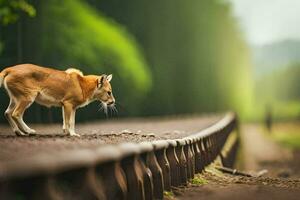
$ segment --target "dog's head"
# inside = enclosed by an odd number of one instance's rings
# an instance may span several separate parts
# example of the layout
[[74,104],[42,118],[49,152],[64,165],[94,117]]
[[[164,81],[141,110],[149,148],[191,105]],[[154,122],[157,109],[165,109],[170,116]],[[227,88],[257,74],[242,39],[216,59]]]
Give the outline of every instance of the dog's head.
[[108,76],[104,74],[98,78],[97,88],[95,92],[94,96],[97,100],[101,101],[102,104],[109,106],[114,106],[115,102],[115,99],[112,92],[112,88],[110,83],[112,79],[112,74],[108,75]]

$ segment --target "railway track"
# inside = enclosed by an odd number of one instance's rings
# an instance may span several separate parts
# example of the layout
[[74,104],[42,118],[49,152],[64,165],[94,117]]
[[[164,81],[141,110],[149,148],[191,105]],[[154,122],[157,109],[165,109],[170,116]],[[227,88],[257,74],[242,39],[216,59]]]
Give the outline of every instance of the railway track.
[[[167,120],[128,122],[107,125],[112,132],[99,133],[94,127],[99,125],[84,125],[78,129],[83,133],[81,138],[73,138],[57,134],[49,134],[55,132],[53,127],[43,128],[43,134],[24,138],[20,138],[7,134],[5,129],[1,129],[0,138],[1,147],[0,158],[0,199],[52,199],[163,199],[163,191],[170,191],[174,187],[186,184],[188,180],[193,178],[195,173],[201,172],[204,168],[215,160],[220,154],[224,165],[229,166],[233,164],[238,145],[238,137],[228,138],[237,133],[237,122],[235,114],[229,113],[225,116],[221,117],[194,118],[182,120],[177,119]],[[125,131],[119,129],[125,125],[130,129]],[[224,148],[224,143],[229,143],[229,147]]]

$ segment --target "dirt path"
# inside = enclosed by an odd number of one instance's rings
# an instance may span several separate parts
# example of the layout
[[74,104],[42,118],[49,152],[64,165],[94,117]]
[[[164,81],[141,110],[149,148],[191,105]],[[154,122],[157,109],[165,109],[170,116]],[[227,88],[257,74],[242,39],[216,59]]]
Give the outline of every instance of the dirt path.
[[258,171],[264,169],[268,169],[268,176],[277,177],[285,173],[290,173],[289,165],[293,158],[292,152],[288,149],[282,147],[273,141],[269,138],[263,133],[264,129],[262,127],[255,125],[246,125],[242,127],[241,136],[242,138],[243,156],[243,166],[244,170],[249,171]]
[[272,141],[268,137],[262,133],[263,129],[255,125],[246,125],[241,127],[242,154],[244,170],[250,172],[255,172],[264,169],[268,170],[268,173],[262,177],[251,177],[251,178],[218,173],[206,172],[200,176],[209,182],[208,184],[197,186],[190,185],[189,187],[179,190],[179,196],[175,197],[175,199],[183,199],[194,200],[198,199],[221,200],[244,199],[242,200],[263,199],[261,200],[268,199],[276,200],[287,199],[299,199],[300,195],[300,185],[299,162],[296,162],[291,152]]
[[300,180],[295,180],[272,178],[260,177],[262,178],[252,178],[236,176],[226,175],[219,175],[214,173],[206,172],[201,175],[201,179],[202,178],[206,179],[208,183],[200,186],[195,185],[191,185],[188,187],[183,189],[179,189],[178,194],[174,199],[183,200],[196,200],[200,199],[215,200],[233,200],[237,199],[250,200],[264,200],[268,199],[277,200],[295,200],[299,199],[300,191]]

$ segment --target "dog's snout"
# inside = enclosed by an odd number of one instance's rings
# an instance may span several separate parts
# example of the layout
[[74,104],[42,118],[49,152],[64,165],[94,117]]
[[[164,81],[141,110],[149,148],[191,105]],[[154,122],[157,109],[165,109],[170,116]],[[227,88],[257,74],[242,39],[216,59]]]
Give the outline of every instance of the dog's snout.
[[110,101],[109,103],[108,101],[108,105],[113,105],[114,103],[114,101]]

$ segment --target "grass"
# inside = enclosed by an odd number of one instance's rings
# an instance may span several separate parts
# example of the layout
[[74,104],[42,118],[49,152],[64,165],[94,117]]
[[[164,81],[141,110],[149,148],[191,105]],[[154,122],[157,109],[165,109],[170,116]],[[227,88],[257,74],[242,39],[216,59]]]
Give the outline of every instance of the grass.
[[[198,186],[208,184],[208,181],[202,177],[201,178],[201,174],[195,174],[195,176],[191,181],[190,179],[190,184],[196,186]],[[176,199],[174,193],[171,191],[164,191],[164,199],[169,200],[174,200]]]
[[286,122],[282,123],[278,123],[274,125],[271,133],[269,134],[268,135],[277,142],[289,148],[296,149],[300,149],[300,123],[294,122]]
[[[271,107],[272,117],[274,121],[279,121],[277,122],[284,121],[295,120],[299,119],[300,115],[300,102],[298,101],[280,102],[282,101],[273,101],[270,105]],[[265,120],[266,108],[266,107],[265,103],[260,102],[256,102],[255,107],[241,119],[245,122],[261,122]]]
[[279,103],[281,102],[276,103],[273,107],[273,114],[275,119],[280,120],[286,120],[295,119],[299,119],[300,109],[300,105],[299,101],[290,101],[292,102]]
[[164,191],[164,198],[169,199],[174,199],[174,193],[171,191]]
[[199,186],[200,185],[204,185],[208,183],[209,182],[205,179],[199,176],[195,176],[191,181],[191,184]]
[[289,135],[289,133],[286,133],[287,135],[278,134],[278,135],[273,136],[275,140],[276,141],[289,148],[296,149],[300,149],[300,135]]

